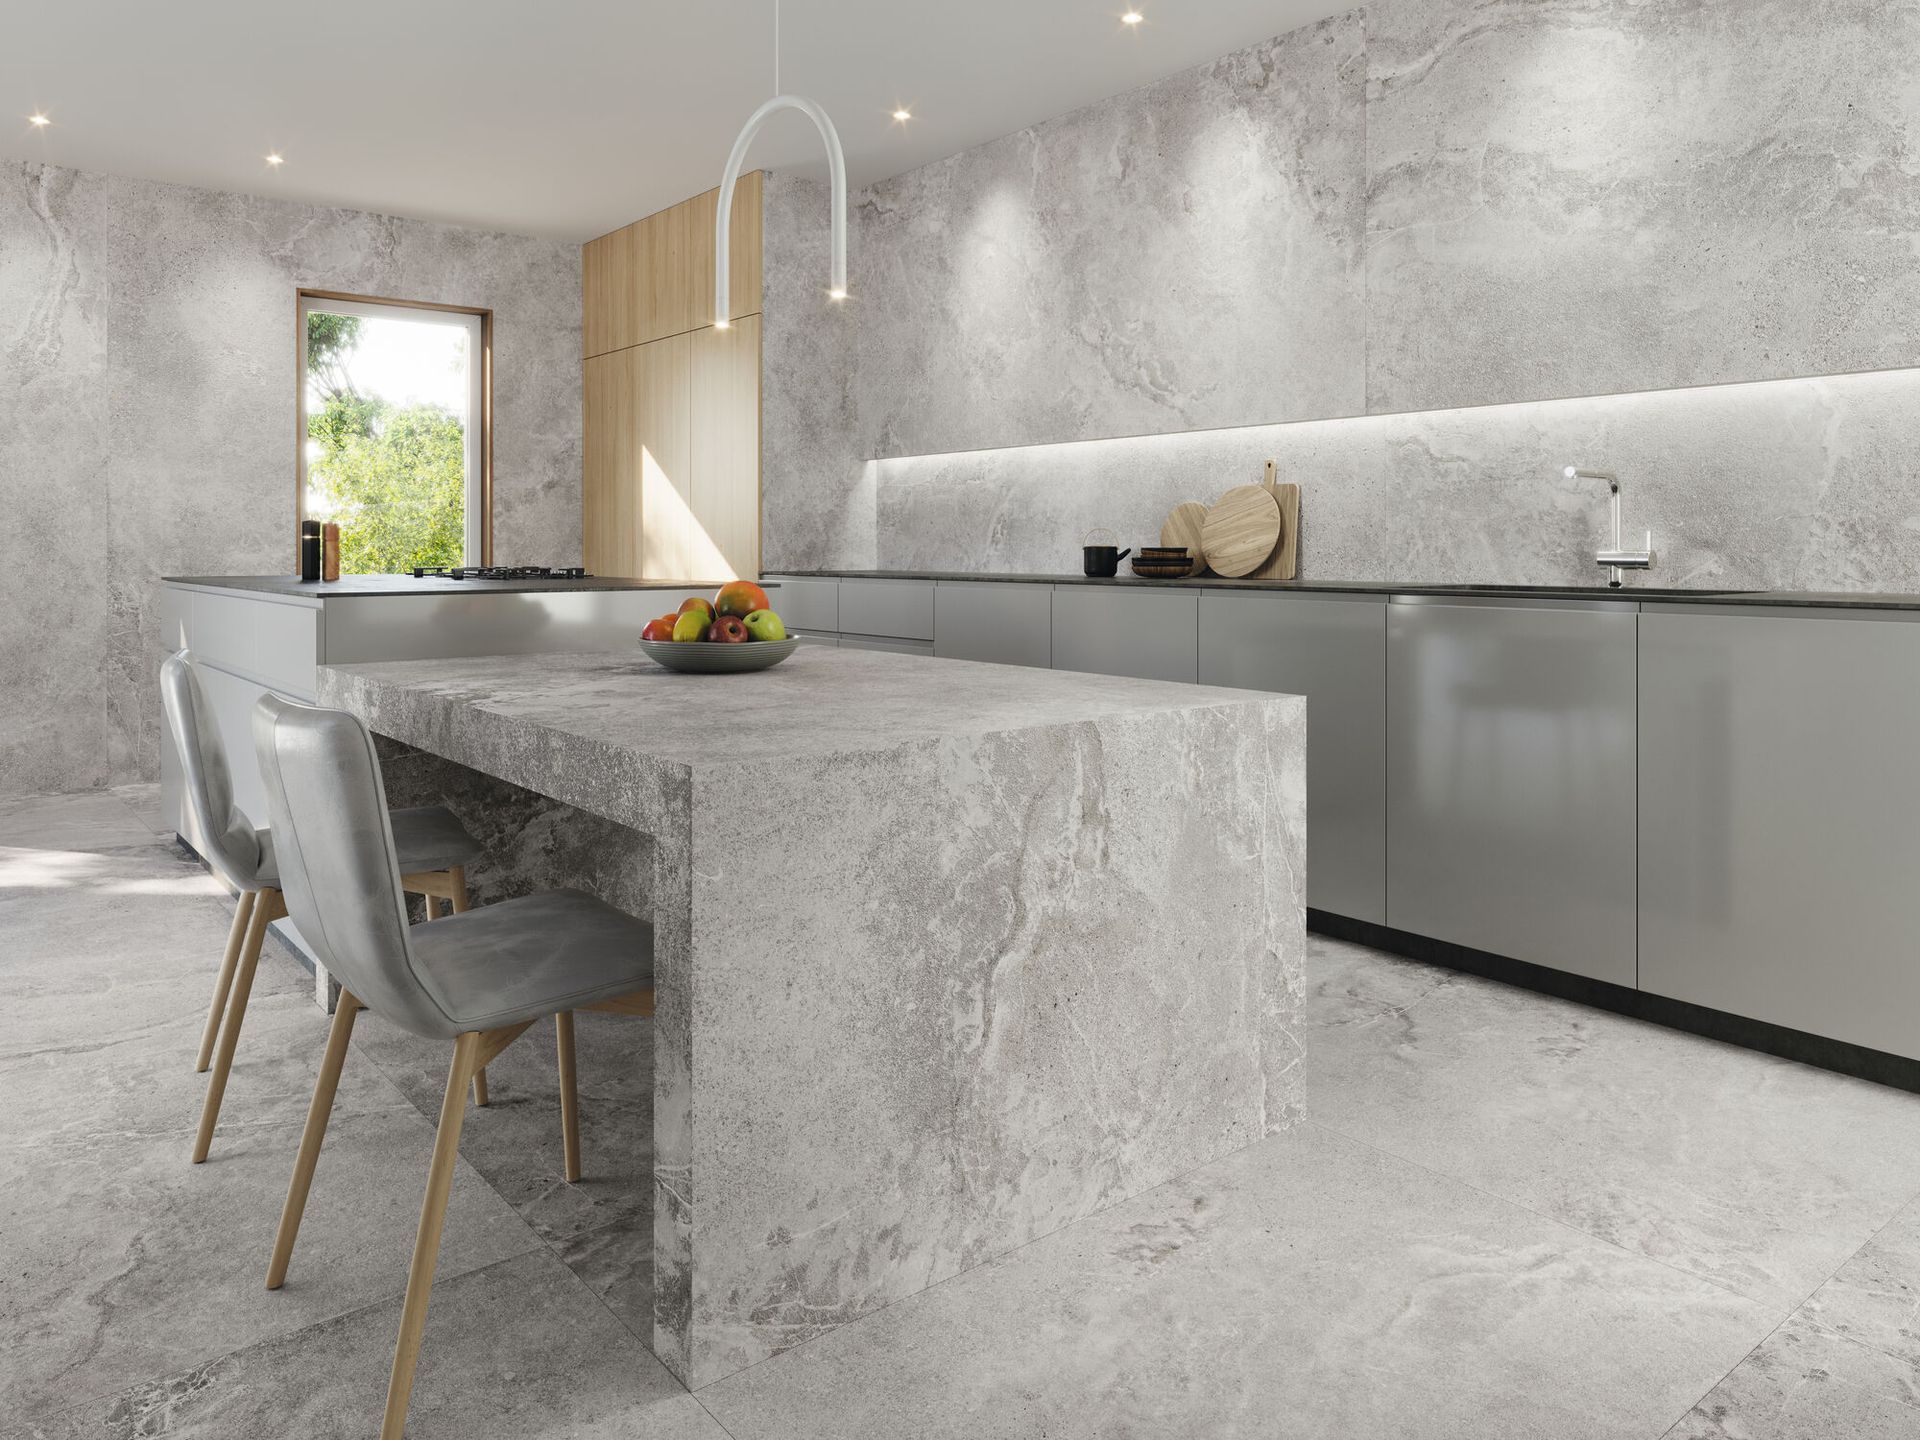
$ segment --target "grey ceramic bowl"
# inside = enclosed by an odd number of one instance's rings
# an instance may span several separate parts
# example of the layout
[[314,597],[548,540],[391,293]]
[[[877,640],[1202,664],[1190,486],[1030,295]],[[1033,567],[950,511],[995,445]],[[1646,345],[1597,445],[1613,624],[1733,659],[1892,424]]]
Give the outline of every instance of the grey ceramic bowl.
[[790,634],[787,639],[776,641],[750,641],[738,643],[654,641],[642,639],[638,641],[640,649],[650,658],[664,667],[678,672],[696,674],[728,674],[764,670],[780,663],[790,656],[802,641],[800,636]]

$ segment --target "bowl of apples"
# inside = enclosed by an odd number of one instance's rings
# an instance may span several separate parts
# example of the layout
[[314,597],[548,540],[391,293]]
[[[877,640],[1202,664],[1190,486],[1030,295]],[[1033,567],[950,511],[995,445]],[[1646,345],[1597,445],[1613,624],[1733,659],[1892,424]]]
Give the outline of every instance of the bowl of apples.
[[734,581],[722,586],[711,601],[695,596],[684,601],[677,612],[651,620],[643,630],[638,646],[652,660],[667,669],[692,674],[722,674],[764,670],[782,662],[799,646],[800,636],[789,634],[761,586],[747,581]]

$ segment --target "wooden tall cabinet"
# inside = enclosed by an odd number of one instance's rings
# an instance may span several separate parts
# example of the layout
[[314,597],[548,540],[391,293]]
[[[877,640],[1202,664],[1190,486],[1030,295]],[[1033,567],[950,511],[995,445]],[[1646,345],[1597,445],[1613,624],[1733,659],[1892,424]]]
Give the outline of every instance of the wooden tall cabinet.
[[737,182],[731,228],[731,324],[723,329],[712,324],[715,189],[590,242],[583,248],[584,450],[582,503],[584,564],[592,574],[706,582],[759,575],[762,174],[754,171]]

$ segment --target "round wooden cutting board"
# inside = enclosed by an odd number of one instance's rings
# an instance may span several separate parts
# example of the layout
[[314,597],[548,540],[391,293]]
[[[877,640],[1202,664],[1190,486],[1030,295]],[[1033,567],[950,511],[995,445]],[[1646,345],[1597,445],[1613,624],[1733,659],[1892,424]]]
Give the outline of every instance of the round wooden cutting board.
[[1186,548],[1195,561],[1193,573],[1199,574],[1208,563],[1203,540],[1203,531],[1209,508],[1202,503],[1189,501],[1176,505],[1166,518],[1160,533],[1160,542],[1162,546]]
[[1228,491],[1208,512],[1202,530],[1202,543],[1208,566],[1223,577],[1244,577],[1263,565],[1280,540],[1282,525],[1280,508],[1273,492],[1263,485],[1244,485]]

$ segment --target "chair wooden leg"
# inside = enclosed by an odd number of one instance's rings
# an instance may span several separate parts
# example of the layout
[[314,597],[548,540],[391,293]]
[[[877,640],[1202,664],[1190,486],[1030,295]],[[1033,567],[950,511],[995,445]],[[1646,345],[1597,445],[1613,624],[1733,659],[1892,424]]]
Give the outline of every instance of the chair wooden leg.
[[331,1113],[357,1013],[362,1007],[356,996],[343,988],[340,994],[303,1133],[274,1245],[267,1280],[267,1288],[274,1291],[283,1285]]
[[255,901],[255,891],[242,891],[238,899],[195,1065],[196,1073],[204,1073],[209,1068]]
[[437,918],[437,899],[431,894],[422,893],[422,898],[424,917],[424,921],[431,921]]
[[563,1134],[563,1158],[564,1178],[569,1183],[577,1182],[581,1176],[576,1063],[572,1012],[558,1012],[555,1018]]
[[469,1032],[457,1038],[442,1107],[395,1350],[380,1440],[401,1440],[428,1308],[446,1208],[458,1156],[458,1143],[464,1116],[466,1091],[474,1072],[482,1040],[481,1032]]
[[221,1107],[268,923],[285,911],[278,903],[278,891],[262,891],[256,898],[250,914],[226,1015],[219,1041],[192,1155],[193,1164],[201,1163],[206,1159]]
[[[453,914],[466,913],[470,906],[464,867],[455,866],[448,869],[451,892],[449,903]],[[473,1082],[473,1098],[476,1106],[484,1108],[490,1103],[486,1071],[483,1067],[476,1071]],[[435,902],[428,896],[426,902],[430,907]]]

